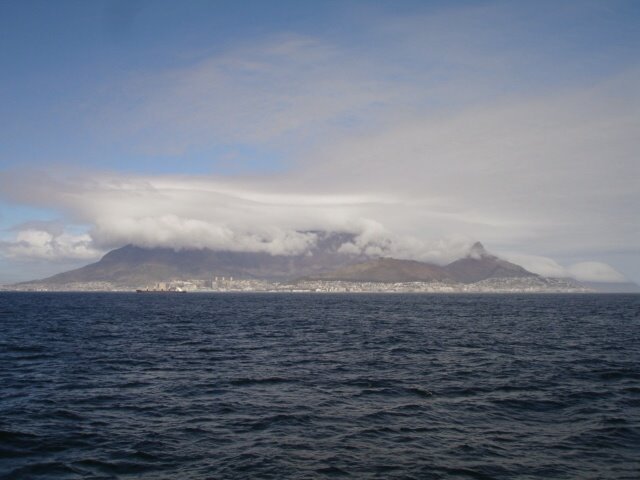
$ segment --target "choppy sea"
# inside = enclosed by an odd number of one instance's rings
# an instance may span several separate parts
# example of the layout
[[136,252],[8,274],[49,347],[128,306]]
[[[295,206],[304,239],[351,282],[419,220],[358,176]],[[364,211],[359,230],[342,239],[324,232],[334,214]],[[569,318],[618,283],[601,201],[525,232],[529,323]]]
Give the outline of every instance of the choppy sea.
[[640,295],[561,295],[233,294],[1,293],[0,298],[0,479],[302,479],[345,478],[459,479],[640,478]]

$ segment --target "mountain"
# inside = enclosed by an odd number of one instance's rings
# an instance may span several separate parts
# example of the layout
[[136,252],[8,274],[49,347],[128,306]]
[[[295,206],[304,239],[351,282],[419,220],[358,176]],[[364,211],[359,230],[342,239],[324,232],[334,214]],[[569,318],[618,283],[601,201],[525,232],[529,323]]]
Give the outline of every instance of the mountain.
[[532,277],[537,275],[527,270],[520,266],[501,259],[488,253],[480,242],[476,242],[466,257],[455,261],[447,265],[445,269],[455,281],[462,283],[473,283],[484,280],[494,278],[499,278]]
[[308,278],[310,280],[325,280],[359,282],[410,282],[453,281],[452,277],[443,267],[411,260],[402,260],[390,258],[378,258],[364,262],[344,267],[330,272],[324,273]]
[[469,284],[491,279],[519,278],[538,277],[538,275],[528,271],[520,266],[501,259],[488,253],[480,242],[476,242],[472,247],[466,257],[455,261],[443,267],[432,264],[409,260],[401,260],[390,258],[378,258],[347,266],[307,278],[307,280],[327,280],[359,282],[363,281],[374,282],[430,282],[434,281]]
[[[98,262],[41,280],[19,284],[18,288],[86,289],[137,288],[174,280],[211,280],[217,277],[251,280],[290,281],[295,280],[393,283],[437,282],[460,286],[485,283],[491,288],[524,290],[549,284],[553,289],[559,285],[557,281],[538,276],[520,266],[501,259],[487,252],[481,243],[475,243],[465,257],[443,266],[411,260],[406,260],[384,257],[379,258],[343,253],[339,247],[354,240],[354,234],[314,232],[318,236],[314,248],[302,254],[289,256],[255,252],[216,251],[207,249],[177,251],[169,248],[146,248],[130,245],[110,251]],[[616,291],[638,291],[635,284],[616,285]],[[598,291],[611,288],[610,284],[588,286]],[[577,282],[566,282],[561,287],[582,288]]]
[[290,256],[280,255],[272,255],[262,252],[241,252],[217,251],[206,249],[176,251],[169,248],[145,248],[129,245],[109,252],[98,262],[35,282],[25,282],[57,285],[64,284],[95,282],[106,282],[116,285],[136,287],[169,280],[211,279],[218,276],[252,279],[285,280],[316,274],[362,261],[367,257],[340,253],[338,250],[341,245],[353,239],[353,235],[345,233],[322,233],[314,232],[318,237],[316,246],[304,254]]

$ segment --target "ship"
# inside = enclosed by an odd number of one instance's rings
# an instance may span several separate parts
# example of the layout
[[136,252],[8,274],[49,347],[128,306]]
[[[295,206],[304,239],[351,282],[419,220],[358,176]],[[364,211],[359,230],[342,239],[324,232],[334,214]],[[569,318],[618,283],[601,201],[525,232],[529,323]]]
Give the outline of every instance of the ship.
[[135,292],[138,293],[187,293],[187,291],[182,289],[170,290],[147,289],[136,289]]

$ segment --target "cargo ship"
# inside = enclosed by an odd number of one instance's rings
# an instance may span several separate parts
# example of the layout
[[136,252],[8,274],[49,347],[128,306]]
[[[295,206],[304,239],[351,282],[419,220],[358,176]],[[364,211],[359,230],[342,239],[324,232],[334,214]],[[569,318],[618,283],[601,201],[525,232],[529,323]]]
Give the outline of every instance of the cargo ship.
[[179,289],[177,290],[166,290],[146,289],[136,289],[135,292],[138,293],[188,293],[186,292],[188,291]]

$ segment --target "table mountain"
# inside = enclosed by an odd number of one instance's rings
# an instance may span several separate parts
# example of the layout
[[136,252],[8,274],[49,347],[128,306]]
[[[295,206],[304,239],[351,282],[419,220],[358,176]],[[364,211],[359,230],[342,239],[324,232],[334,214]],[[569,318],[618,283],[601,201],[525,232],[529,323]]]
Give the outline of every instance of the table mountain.
[[494,279],[542,278],[520,266],[501,259],[487,252],[480,242],[474,244],[465,257],[443,266],[423,262],[384,257],[378,258],[342,253],[339,247],[348,242],[353,242],[354,234],[315,232],[318,239],[315,246],[306,253],[291,256],[273,255],[262,252],[234,252],[205,249],[177,251],[169,248],[146,248],[130,245],[109,252],[98,262],[35,282],[24,282],[29,285],[72,285],[104,282],[114,286],[137,287],[173,280],[210,280],[216,277],[233,277],[237,279],[258,279],[276,281],[289,281],[298,279],[388,283],[407,282],[440,282],[469,284]]
[[319,233],[316,245],[310,251],[297,255],[273,255],[263,252],[237,252],[209,250],[211,249],[175,250],[168,248],[146,248],[130,245],[110,251],[98,262],[73,270],[55,275],[37,282],[45,284],[65,284],[95,282],[108,282],[112,284],[137,287],[169,280],[210,279],[217,276],[251,279],[286,280],[323,272],[366,260],[363,256],[340,253],[337,249],[345,243],[353,240],[354,235],[343,233]]

